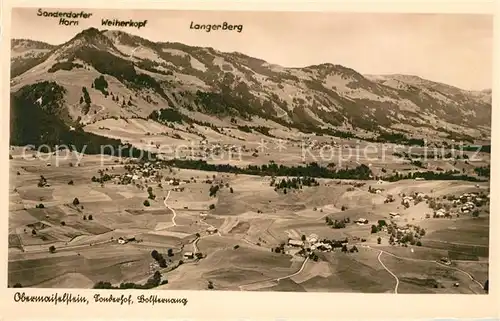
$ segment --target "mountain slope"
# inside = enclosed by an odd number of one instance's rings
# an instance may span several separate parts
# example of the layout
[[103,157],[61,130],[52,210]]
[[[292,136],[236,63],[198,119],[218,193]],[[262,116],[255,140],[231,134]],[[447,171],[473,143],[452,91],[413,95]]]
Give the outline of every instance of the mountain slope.
[[115,155],[140,155],[139,151],[129,145],[124,145],[121,141],[85,132],[79,127],[75,128],[67,125],[65,116],[64,101],[65,89],[54,82],[47,81],[27,86],[11,95],[10,130],[10,144],[19,146],[30,145],[37,147],[44,145],[53,148],[60,146],[66,146],[79,152],[90,154],[102,154],[102,146],[113,146],[113,149],[107,148],[103,152]]
[[[65,89],[65,105],[70,118],[86,124],[109,117],[147,117],[160,108],[173,108],[183,113],[199,112],[229,119],[239,118],[247,120],[261,118],[309,131],[321,131],[328,128],[365,134],[398,131],[412,135],[433,137],[437,135],[489,137],[491,113],[491,92],[472,92],[412,76],[400,75],[378,76],[365,76],[347,67],[328,63],[300,68],[288,68],[267,63],[263,60],[238,53],[224,53],[211,48],[204,48],[166,42],[157,43],[119,31],[102,31],[92,28],[81,32],[61,46],[45,48],[39,59],[22,73],[12,73],[12,92],[17,91],[24,86],[46,80],[55,81]],[[20,65],[18,57],[11,67]]]

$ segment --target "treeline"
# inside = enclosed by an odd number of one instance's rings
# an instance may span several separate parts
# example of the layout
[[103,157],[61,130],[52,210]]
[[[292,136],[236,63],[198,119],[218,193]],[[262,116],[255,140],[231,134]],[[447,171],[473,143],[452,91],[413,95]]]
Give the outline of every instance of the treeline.
[[121,290],[126,289],[140,289],[145,290],[152,289],[160,285],[167,284],[168,280],[162,280],[162,276],[160,272],[156,271],[152,277],[148,279],[146,283],[140,284],[130,282],[126,282],[122,283],[117,287],[113,286],[110,282],[98,281],[93,287],[93,289],[117,289]]
[[252,131],[255,131],[267,136],[271,137],[275,137],[269,132],[270,130],[270,128],[269,127],[261,126],[253,126],[244,125],[240,126],[237,126],[238,130],[249,133],[252,133]]
[[431,171],[419,172],[405,173],[407,174],[399,173],[395,173],[394,175],[383,177],[385,181],[393,182],[401,180],[421,178],[427,180],[458,180],[474,182],[482,182],[486,181],[479,178],[462,174],[458,171],[454,170],[454,171],[437,172]]
[[482,167],[478,167],[474,168],[475,173],[479,176],[486,177],[490,177],[490,166],[486,166]]
[[462,146],[462,150],[467,151],[475,152],[479,150],[480,152],[487,153],[491,153],[491,145],[483,145],[479,146]]
[[221,133],[220,129],[212,123],[196,120],[189,117],[172,108],[164,108],[153,112],[147,117],[150,119],[162,123],[169,122],[173,122],[181,124],[187,124],[192,126],[194,124],[210,128],[216,132]]
[[463,150],[460,150],[458,153],[454,153],[448,152],[442,155],[435,153],[434,152],[430,153],[426,151],[421,154],[409,153],[404,152],[398,153],[400,152],[394,152],[393,155],[394,156],[412,161],[424,158],[427,159],[458,159],[456,160],[463,159],[469,159],[468,155],[463,153]]
[[307,164],[306,166],[291,166],[279,165],[272,163],[261,165],[250,165],[245,168],[238,167],[227,164],[209,164],[203,160],[191,160],[171,159],[173,160],[164,161],[166,165],[178,168],[231,173],[266,176],[278,176],[309,177],[337,179],[349,179],[368,180],[372,178],[372,173],[368,166],[363,164],[356,167],[357,168],[333,170],[320,166],[315,162]]
[[47,72],[49,73],[53,73],[59,70],[63,70],[68,71],[72,70],[74,68],[84,68],[84,66],[83,65],[78,63],[74,63],[70,61],[66,61],[62,62],[58,62],[54,64],[49,68]]
[[332,220],[330,217],[326,216],[325,219],[325,221],[328,226],[330,226],[335,229],[341,229],[346,227],[346,224],[350,223],[350,219],[347,217],[341,220],[336,220],[338,219]]
[[375,139],[371,139],[372,142],[376,142],[391,143],[404,145],[417,146],[421,146],[421,147],[425,146],[425,142],[423,139],[411,138],[408,137],[401,133],[397,133],[381,132]]
[[304,186],[308,186],[309,187],[313,186],[317,186],[320,184],[319,183],[315,178],[311,177],[295,177],[291,178],[283,179],[277,183],[275,179],[272,179],[270,185],[275,187],[276,190],[281,189],[300,189]]

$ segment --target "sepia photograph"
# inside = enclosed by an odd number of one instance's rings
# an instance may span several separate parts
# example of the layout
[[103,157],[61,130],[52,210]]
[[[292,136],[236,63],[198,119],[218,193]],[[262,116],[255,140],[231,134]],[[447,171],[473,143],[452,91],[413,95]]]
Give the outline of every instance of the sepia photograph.
[[493,75],[493,14],[186,10],[19,7],[10,11],[10,62],[8,250],[7,287],[12,288],[123,290],[163,290],[412,294],[488,294],[490,255],[490,171]]

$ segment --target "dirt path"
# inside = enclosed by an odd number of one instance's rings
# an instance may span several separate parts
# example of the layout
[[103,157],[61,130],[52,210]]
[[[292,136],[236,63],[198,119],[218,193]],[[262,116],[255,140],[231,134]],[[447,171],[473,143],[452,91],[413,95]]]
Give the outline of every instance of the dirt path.
[[217,230],[216,235],[217,233],[217,235],[222,237],[222,235],[219,230],[219,229],[212,225],[208,223],[203,220],[201,220],[201,224],[202,223],[212,228]]
[[[469,273],[461,269],[451,266],[443,264],[438,261],[434,260],[416,259],[406,257],[402,257],[391,253],[386,251],[373,248],[370,246],[366,246],[366,249],[367,248],[380,251],[379,258],[378,256],[379,261],[386,270],[398,280],[395,290],[396,294],[397,286],[399,283],[399,281],[395,275],[385,267],[385,265],[381,262],[380,257],[382,253],[392,256],[399,259],[412,261],[416,261],[434,263],[443,267],[455,270],[460,272],[466,275],[482,289],[483,289],[483,285],[479,282]],[[472,262],[476,262],[474,261],[469,261]]]
[[461,269],[455,267],[449,266],[446,265],[436,261],[437,264],[442,266],[456,270],[466,275],[474,282],[479,286],[482,288],[483,288],[483,285],[479,282],[476,280],[475,280],[473,276],[467,272]]
[[197,242],[201,239],[200,238],[201,237],[196,238],[192,244],[193,246],[193,253],[198,253],[198,249],[199,250],[197,246]]
[[399,284],[399,280],[397,276],[385,266],[381,259],[381,255],[385,252],[381,250],[378,256],[378,260],[379,262],[386,271],[388,272],[395,278],[396,282],[394,290],[394,293],[396,294],[399,292],[397,292]]
[[274,281],[278,282],[281,280],[285,279],[290,278],[299,274],[303,271],[309,259],[310,258],[306,257],[298,271],[289,275],[278,278],[272,278],[255,282],[249,283],[250,284],[240,285],[239,287],[240,291],[244,291],[244,287],[251,286],[255,286],[256,284],[263,283],[263,284]]
[[275,279],[278,282],[283,279],[290,278],[299,274],[303,271],[309,259],[309,257],[305,257],[307,258],[304,260],[302,265],[300,269],[296,272],[287,276]]
[[167,195],[164,200],[164,203],[165,207],[171,211],[172,211],[173,215],[172,219],[171,220],[173,225],[171,226],[177,226],[175,219],[177,215],[175,210],[167,205],[167,203],[166,203],[169,197],[170,197],[171,191],[169,190]]

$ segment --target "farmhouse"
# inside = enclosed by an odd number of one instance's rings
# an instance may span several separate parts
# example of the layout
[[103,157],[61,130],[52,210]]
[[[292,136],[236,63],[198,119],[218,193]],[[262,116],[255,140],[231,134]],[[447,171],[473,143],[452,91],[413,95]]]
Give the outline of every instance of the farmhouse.
[[[330,251],[332,250],[332,246],[329,244],[321,242],[317,242],[319,243],[314,244],[314,247],[319,250],[322,251]],[[311,248],[312,250],[312,247]]]
[[359,225],[364,225],[368,224],[369,221],[367,219],[363,218],[360,218],[354,221],[354,222],[358,224]]
[[317,241],[318,243],[318,236],[315,234],[311,234],[307,239],[308,242],[312,244],[316,243]]
[[194,258],[194,256],[193,252],[185,252],[183,255],[184,259],[190,259]]
[[304,246],[304,242],[300,240],[289,239],[288,241],[288,245],[294,247],[300,247]]
[[217,229],[215,227],[211,226],[209,226],[206,231],[210,234],[213,234],[217,232]]
[[126,244],[127,242],[124,238],[120,237],[118,239],[118,243],[121,244]]
[[446,215],[446,211],[444,209],[440,209],[436,211],[435,214],[436,217],[445,217]]

